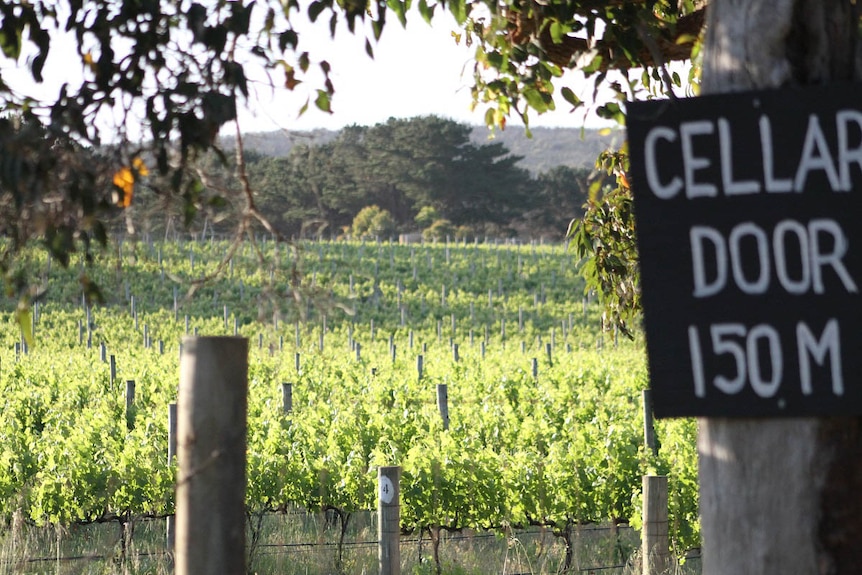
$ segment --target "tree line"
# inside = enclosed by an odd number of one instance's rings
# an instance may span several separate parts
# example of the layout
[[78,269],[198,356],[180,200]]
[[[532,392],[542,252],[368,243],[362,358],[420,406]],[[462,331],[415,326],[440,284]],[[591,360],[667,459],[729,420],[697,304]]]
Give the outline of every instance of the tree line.
[[[470,140],[471,126],[434,116],[391,120],[371,126],[347,126],[329,141],[294,144],[286,155],[272,156],[245,149],[243,166],[258,209],[278,232],[287,237],[393,237],[403,233],[424,233],[426,238],[494,236],[521,236],[563,239],[570,220],[582,216],[591,181],[597,177],[592,169],[558,166],[534,175],[518,164],[521,157],[513,154],[501,143],[492,140],[480,145]],[[233,157],[210,155],[201,163],[203,195],[241,198]],[[165,210],[152,210],[149,225],[160,225]],[[197,218],[194,225],[201,226],[208,218]],[[225,210],[218,210],[225,225]],[[139,203],[146,203],[142,192]]]

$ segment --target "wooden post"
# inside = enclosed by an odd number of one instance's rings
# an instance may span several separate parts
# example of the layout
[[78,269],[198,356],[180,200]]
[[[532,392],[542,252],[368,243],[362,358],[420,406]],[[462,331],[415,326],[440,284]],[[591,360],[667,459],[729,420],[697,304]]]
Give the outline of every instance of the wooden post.
[[283,409],[284,413],[287,414],[292,412],[292,383],[282,383],[282,387]]
[[[171,466],[173,460],[176,456],[177,440],[176,441],[177,423],[177,403],[171,403],[168,407],[168,466]],[[176,532],[175,523],[175,514],[173,515],[168,515],[166,519],[166,544],[169,554],[174,552]]]
[[669,547],[668,514],[668,484],[666,476],[643,476],[643,522],[642,545],[643,567],[642,574],[647,575],[664,575],[668,573],[671,565]]
[[378,541],[379,571],[380,575],[400,575],[400,467],[379,467],[378,474]]
[[134,410],[135,394],[135,381],[131,380],[127,380],[126,383],[125,399],[126,409],[126,415],[127,429],[132,430],[134,427],[135,414]]
[[248,374],[248,339],[233,337],[183,338],[178,405],[178,453],[179,467],[176,492],[176,575],[204,575],[209,574],[240,575],[246,573],[245,539],[246,429]]
[[[730,419],[714,417],[700,419],[698,439],[700,499],[704,573],[758,573],[764,575],[825,572],[841,575],[857,574],[862,560],[862,518],[859,494],[862,483],[862,431],[858,417],[839,417],[763,419]],[[805,2],[744,0],[737,2],[710,2],[703,48],[702,93],[707,94],[804,84],[857,81],[855,47],[858,40],[858,8],[854,3],[832,0]],[[757,46],[750,43],[757,36]]]
[[644,444],[649,449],[657,456],[658,450],[656,440],[654,424],[651,391],[647,389],[642,391],[642,399],[644,414]]
[[443,429],[448,431],[449,425],[448,394],[448,389],[447,384],[437,384],[436,390],[437,392],[437,403],[443,424]]

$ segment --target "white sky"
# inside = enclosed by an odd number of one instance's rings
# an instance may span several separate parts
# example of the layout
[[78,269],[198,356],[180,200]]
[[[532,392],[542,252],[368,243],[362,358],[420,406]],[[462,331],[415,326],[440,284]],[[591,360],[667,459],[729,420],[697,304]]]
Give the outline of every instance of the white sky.
[[[472,57],[475,48],[456,43],[452,33],[459,29],[449,14],[437,13],[432,28],[415,12],[408,15],[408,24],[405,30],[392,14],[387,23],[379,43],[374,46],[375,59],[369,58],[365,52],[364,37],[351,35],[346,29],[339,30],[333,41],[325,24],[300,34],[300,44],[310,51],[313,58],[326,59],[332,66],[331,78],[335,87],[331,114],[320,112],[311,104],[304,116],[296,117],[307,96],[300,85],[294,95],[284,88],[274,91],[261,82],[256,92],[257,107],[242,114],[241,119],[245,131],[262,131],[278,129],[302,130],[320,127],[335,129],[351,124],[370,125],[395,117],[403,118],[432,114],[469,124],[484,124],[485,108],[481,104],[471,113]],[[582,127],[583,112],[569,113],[570,106],[562,101],[555,112],[530,116],[531,126]],[[573,81],[573,72],[571,76],[562,78],[580,97],[587,98],[590,91],[586,83]],[[521,123],[513,116],[509,122],[513,128]],[[593,118],[589,124],[597,125]]]
[[[310,51],[314,70],[318,61],[327,60],[331,65],[335,93],[332,103],[333,114],[322,113],[313,105],[314,91],[321,85],[312,81],[300,85],[293,93],[283,87],[272,89],[271,82],[283,86],[283,78],[277,76],[268,81],[262,69],[255,72],[247,67],[246,72],[252,81],[250,102],[247,108],[239,112],[243,132],[283,130],[291,131],[318,128],[338,129],[349,124],[372,125],[392,117],[403,118],[432,114],[469,124],[482,125],[486,108],[481,105],[471,113],[472,58],[474,47],[456,43],[452,33],[460,29],[448,13],[437,12],[432,28],[414,11],[408,14],[408,25],[405,30],[391,13],[380,41],[374,47],[375,59],[369,58],[365,51],[365,37],[361,34],[354,36],[342,26],[331,39],[325,17],[315,25],[300,25],[300,49]],[[58,35],[52,39],[51,54],[44,71],[46,81],[36,88],[29,82],[27,73],[15,70],[12,61],[0,59],[0,74],[9,85],[18,86],[37,97],[54,98],[63,82],[72,81],[81,74],[82,65],[71,36]],[[584,122],[583,111],[570,114],[568,104],[559,99],[558,110],[540,116],[531,112],[531,126],[580,127]],[[572,71],[561,80],[586,100],[592,87],[576,80]],[[303,117],[297,115],[308,96],[308,90],[312,90],[311,103]],[[512,129],[517,129],[521,122],[512,116],[508,121]],[[601,123],[595,118],[590,118],[586,124],[593,128]],[[129,126],[130,136],[141,132],[135,127]],[[225,131],[232,134],[234,127],[228,126]]]

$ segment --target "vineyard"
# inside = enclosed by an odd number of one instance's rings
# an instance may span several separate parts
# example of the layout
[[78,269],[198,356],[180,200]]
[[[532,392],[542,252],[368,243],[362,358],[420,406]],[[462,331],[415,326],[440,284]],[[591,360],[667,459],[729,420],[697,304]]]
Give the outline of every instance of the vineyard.
[[[478,243],[403,245],[374,242],[320,242],[291,246],[263,240],[238,246],[210,239],[205,241],[120,243],[93,268],[74,260],[66,270],[34,254],[19,264],[32,273],[42,273],[48,294],[27,319],[34,336],[28,345],[8,303],[0,324],[0,515],[8,526],[14,516],[33,524],[126,523],[173,514],[175,462],[168,460],[168,406],[176,401],[182,336],[240,334],[250,339],[247,506],[250,518],[296,509],[327,510],[345,529],[351,515],[376,507],[377,466],[401,465],[401,531],[436,536],[442,531],[545,527],[571,547],[576,528],[588,524],[639,523],[641,476],[650,472],[669,475],[671,538],[678,553],[699,545],[694,421],[675,420],[656,422],[657,451],[644,447],[642,390],[648,387],[643,344],[602,331],[599,305],[585,299],[573,258],[561,246]],[[101,289],[105,304],[89,306],[83,297],[81,273]],[[436,398],[439,383],[448,391],[448,420],[441,417]]]

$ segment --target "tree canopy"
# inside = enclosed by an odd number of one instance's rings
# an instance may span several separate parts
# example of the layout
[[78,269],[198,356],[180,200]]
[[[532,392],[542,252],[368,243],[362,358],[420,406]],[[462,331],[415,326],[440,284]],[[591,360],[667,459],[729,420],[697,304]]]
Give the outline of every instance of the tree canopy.
[[[377,228],[388,232],[380,236],[424,231],[437,220],[446,220],[458,237],[525,235],[561,238],[570,219],[581,215],[592,171],[585,169],[577,170],[561,167],[534,177],[518,165],[520,157],[512,154],[501,142],[477,143],[470,138],[471,126],[432,116],[392,120],[372,126],[348,126],[327,142],[297,144],[282,156],[246,155],[246,172],[260,212],[264,214],[274,230],[286,237],[357,235],[357,215],[371,205],[391,216],[391,225]],[[229,179],[232,168],[209,167],[207,183]],[[165,213],[159,209],[147,210],[151,230],[165,226]],[[142,197],[135,207],[139,210],[152,203],[151,197]],[[367,224],[360,235],[367,235]],[[222,223],[219,232],[227,231]],[[428,222],[427,214],[435,214]]]

